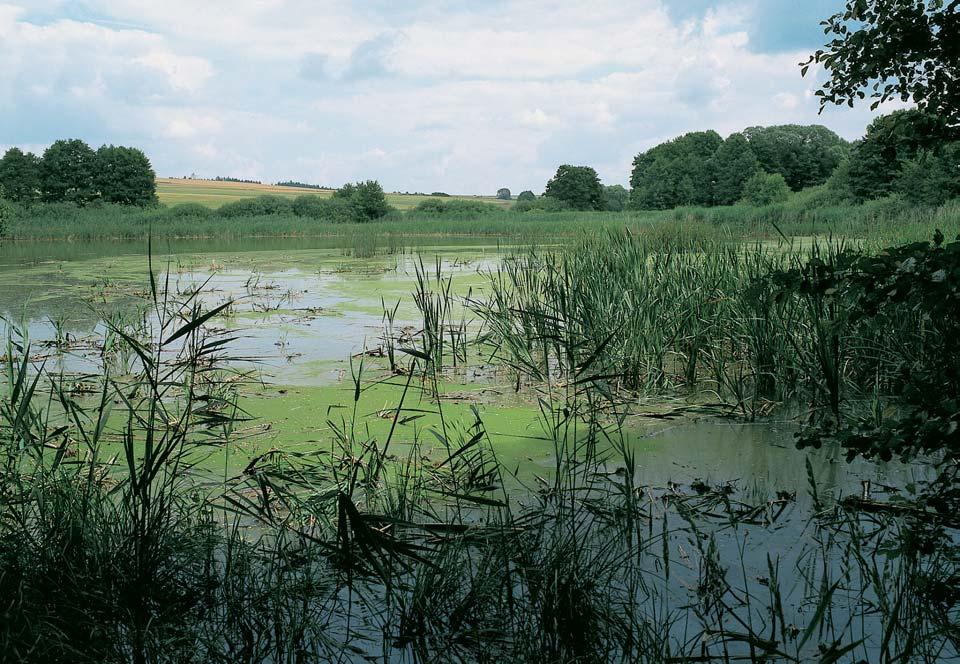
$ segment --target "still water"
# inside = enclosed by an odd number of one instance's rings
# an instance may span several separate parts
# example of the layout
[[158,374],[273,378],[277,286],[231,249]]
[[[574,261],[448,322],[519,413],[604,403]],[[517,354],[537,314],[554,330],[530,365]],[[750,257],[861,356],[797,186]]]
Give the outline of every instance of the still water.
[[[417,312],[412,299],[418,268],[432,276],[439,265],[442,274],[452,277],[458,297],[483,298],[487,274],[496,268],[506,249],[478,243],[477,238],[453,244],[449,239],[372,257],[357,258],[336,239],[269,239],[165,240],[152,246],[152,266],[159,282],[184,298],[202,286],[201,297],[207,307],[234,301],[230,317],[216,320],[238,338],[230,347],[234,355],[256,359],[255,367],[265,383],[298,389],[309,400],[311,389],[342,385],[351,356],[378,346],[382,337],[384,309],[397,309],[394,330],[417,328]],[[31,344],[40,345],[64,337],[78,348],[62,357],[49,358],[65,371],[84,372],[95,368],[94,352],[83,353],[84,340],[92,341],[104,333],[102,315],[138,316],[145,310],[150,264],[146,242],[12,243],[0,249],[0,334],[12,324],[27,331]],[[794,423],[783,418],[750,425],[718,418],[659,422],[637,418],[635,439],[639,450],[639,483],[657,485],[703,478],[712,481],[738,480],[742,486],[804,493],[808,484],[803,454],[793,448]],[[912,479],[912,471],[896,464],[845,464],[835,449],[811,454],[819,482],[854,492],[866,477],[892,486]],[[518,403],[510,403],[509,417],[504,403],[486,403],[491,432],[513,438],[510,453],[547,468],[551,450],[537,447],[540,430],[532,405],[526,422],[515,416]],[[297,418],[284,418],[293,429]]]

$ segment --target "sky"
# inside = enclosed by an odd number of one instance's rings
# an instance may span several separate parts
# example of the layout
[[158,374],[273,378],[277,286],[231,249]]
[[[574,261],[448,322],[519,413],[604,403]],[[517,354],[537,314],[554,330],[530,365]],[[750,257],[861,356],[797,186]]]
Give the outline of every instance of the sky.
[[81,138],[95,147],[107,143],[143,148],[161,177],[226,176],[273,182],[290,179],[329,186],[375,178],[388,190],[492,195],[499,187],[540,192],[560,163],[594,166],[605,184],[626,184],[634,155],[686,131],[715,129],[725,136],[751,125],[823,123],[847,139],[859,138],[873,115],[867,107],[830,109],[821,114],[814,94],[822,71],[801,77],[798,63],[824,43],[820,21],[842,8],[842,0],[485,0],[369,0],[363,1],[273,0],[0,0],[0,150],[16,145],[39,153],[57,138]]

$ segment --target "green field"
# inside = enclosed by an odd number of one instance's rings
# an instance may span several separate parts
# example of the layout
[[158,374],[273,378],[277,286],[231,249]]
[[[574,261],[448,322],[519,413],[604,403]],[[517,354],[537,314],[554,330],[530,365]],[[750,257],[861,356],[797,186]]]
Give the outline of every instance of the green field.
[[[206,180],[163,178],[157,178],[157,193],[161,203],[167,205],[173,205],[181,203],[197,203],[213,208],[239,199],[265,195],[273,195],[291,198],[306,194],[330,197],[334,192],[330,189],[316,190],[296,187]],[[405,210],[411,209],[432,196],[393,193],[386,193],[387,202],[396,209]],[[508,208],[513,203],[492,197],[470,196],[451,196],[450,198],[462,200],[473,200],[496,204]]]

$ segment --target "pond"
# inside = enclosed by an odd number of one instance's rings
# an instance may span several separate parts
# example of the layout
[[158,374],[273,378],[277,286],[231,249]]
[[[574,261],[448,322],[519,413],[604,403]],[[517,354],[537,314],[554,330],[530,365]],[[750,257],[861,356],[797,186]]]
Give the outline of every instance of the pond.
[[[432,429],[468,433],[479,417],[513,494],[522,502],[536,492],[530,487],[548,485],[557,466],[557,439],[544,415],[544,392],[517,381],[480,349],[471,350],[460,365],[449,368],[434,387],[440,399],[423,387],[403,396],[409,377],[389,365],[386,349],[394,335],[413,348],[425,324],[414,298],[425,280],[442,289],[446,279],[464,331],[474,337],[481,327],[465,303],[487,297],[489,280],[510,249],[474,240],[431,242],[357,257],[353,248],[331,240],[250,240],[166,241],[153,246],[151,259],[143,243],[104,242],[15,244],[0,247],[0,334],[20,330],[29,340],[33,364],[81,385],[99,370],[107,319],[130,325],[150,318],[150,263],[159,283],[174,297],[196,298],[206,310],[233,303],[208,324],[233,339],[229,346],[233,367],[245,377],[238,391],[238,406],[247,415],[226,458],[214,457],[210,466],[239,477],[250,462],[271,450],[306,452],[330,448],[338,430],[356,427],[368,441],[394,438],[393,455],[417,454],[427,464],[451,453]],[[859,493],[868,480],[874,493],[887,493],[929,475],[923,466],[845,461],[836,446],[801,453],[793,444],[800,423],[785,413],[751,422],[712,415],[695,399],[675,398],[637,402],[615,432],[636,461],[631,484],[649,493],[651,510],[677,496],[688,501],[702,491],[722,506],[728,492],[777,514],[752,537],[732,523],[716,527],[716,556],[746,582],[766,579],[771,559],[786,575],[809,565],[821,531],[810,527],[816,491],[834,498]],[[680,559],[674,565],[688,568],[671,583],[664,579],[666,600],[685,607],[688,590],[703,580],[703,566],[688,554],[702,541],[694,528],[687,537],[682,511],[668,517]],[[811,600],[798,571],[783,599],[787,614],[799,623]],[[599,470],[612,476],[624,473],[623,458],[612,446]],[[843,555],[822,553],[829,574],[843,569]],[[841,607],[835,609],[841,623],[852,624],[856,611]],[[868,621],[851,630],[852,637],[868,636],[875,624]]]
[[[153,246],[152,265],[159,283],[181,296],[198,290],[207,308],[233,301],[228,315],[214,320],[236,338],[229,347],[242,366],[253,369],[263,387],[245,393],[244,408],[269,425],[269,432],[249,454],[271,445],[310,446],[323,436],[332,408],[342,407],[353,395],[352,377],[365,350],[376,356],[384,335],[384,310],[396,311],[392,328],[416,333],[422,322],[413,300],[418,271],[450,277],[457,297],[483,299],[488,276],[509,249],[475,239],[423,241],[417,246],[363,258],[354,257],[342,239],[268,239],[166,240]],[[97,369],[96,340],[105,333],[102,319],[108,315],[142,316],[149,287],[147,245],[143,242],[100,241],[11,244],[0,247],[0,333],[6,335],[7,321],[25,329],[33,346],[61,348],[66,352],[40,353],[51,366],[79,375]],[[687,483],[698,477],[715,481],[734,480],[772,490],[803,492],[807,482],[803,456],[793,445],[794,423],[786,420],[747,425],[730,420],[680,418],[667,420],[631,417],[630,428],[640,451],[640,482],[644,484]],[[492,373],[472,368],[449,376],[447,415],[467,417],[469,405],[477,406],[488,430],[501,444],[506,461],[549,467],[553,451],[539,445],[543,427],[533,395],[515,391]],[[818,479],[828,486],[856,490],[868,475],[884,484],[896,484],[906,470],[893,464],[844,464],[835,450],[814,455]],[[386,383],[382,363],[367,361],[364,399],[373,433],[382,433],[390,422],[377,414],[399,396],[396,388]],[[475,331],[477,322],[468,318],[466,326]]]

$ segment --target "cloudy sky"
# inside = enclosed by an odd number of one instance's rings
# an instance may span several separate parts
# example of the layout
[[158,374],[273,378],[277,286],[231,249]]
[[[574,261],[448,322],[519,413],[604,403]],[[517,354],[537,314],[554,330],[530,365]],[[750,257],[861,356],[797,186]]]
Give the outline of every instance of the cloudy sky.
[[389,190],[489,194],[501,186],[538,191],[560,163],[593,165],[606,183],[626,183],[635,153],[686,131],[713,128],[725,135],[751,125],[821,122],[849,139],[860,136],[871,115],[866,108],[833,110],[817,116],[816,77],[801,78],[797,63],[823,43],[819,21],[840,8],[843,0],[594,0],[587,2],[536,0],[377,0],[329,2],[322,0],[83,0],[0,0],[0,150],[15,144],[38,152],[58,137],[80,137],[96,147],[107,142],[144,148],[160,176],[225,175],[269,181],[290,179],[335,186],[351,180],[376,178]]

